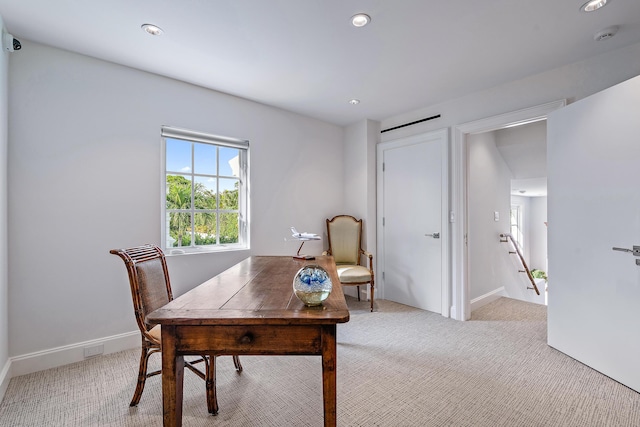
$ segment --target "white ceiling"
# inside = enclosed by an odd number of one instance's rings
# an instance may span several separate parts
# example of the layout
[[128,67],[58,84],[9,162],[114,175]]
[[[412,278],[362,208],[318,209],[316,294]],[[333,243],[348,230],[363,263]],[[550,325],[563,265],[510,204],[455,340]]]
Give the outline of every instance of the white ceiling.
[[[495,0],[453,0],[438,2],[425,0],[84,0],[0,0],[0,12],[9,31],[18,39],[34,41],[170,77],[342,125],[365,119],[380,120],[554,68],[640,41],[640,0],[613,0],[598,12],[584,13],[578,9],[585,0],[535,0],[531,1]],[[621,26],[618,35],[600,43],[592,40],[595,33],[611,25]],[[350,17],[359,11],[369,14],[373,20],[366,28],[355,28],[350,25]],[[163,36],[151,37],[139,28],[143,23],[153,23],[164,29]],[[362,102],[355,106],[348,103],[352,97]]]

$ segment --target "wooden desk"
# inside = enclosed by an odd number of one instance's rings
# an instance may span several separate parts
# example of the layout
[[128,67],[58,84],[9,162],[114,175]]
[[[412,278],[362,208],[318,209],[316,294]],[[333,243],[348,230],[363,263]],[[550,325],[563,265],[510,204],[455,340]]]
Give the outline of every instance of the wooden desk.
[[[147,321],[162,324],[162,377],[164,426],[182,426],[183,355],[195,354],[224,355],[322,355],[324,426],[336,426],[336,324],[349,321],[349,313],[332,257],[320,257],[307,261],[283,257],[253,256],[243,261],[172,301],[149,315]],[[316,264],[325,268],[330,274],[334,289],[321,307],[307,307],[293,294],[292,281],[297,271],[306,264]]]

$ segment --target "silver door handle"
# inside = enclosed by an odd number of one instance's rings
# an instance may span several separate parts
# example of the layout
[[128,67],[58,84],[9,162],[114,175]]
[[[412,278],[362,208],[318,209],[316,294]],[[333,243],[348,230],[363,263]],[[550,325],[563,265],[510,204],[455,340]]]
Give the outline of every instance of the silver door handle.
[[425,236],[432,237],[435,239],[439,239],[440,237],[440,233],[436,232],[437,233],[433,233],[425,234]]
[[631,253],[635,256],[640,256],[640,246],[633,246],[633,249],[621,248],[617,247],[613,247],[612,250],[616,251],[627,252]]

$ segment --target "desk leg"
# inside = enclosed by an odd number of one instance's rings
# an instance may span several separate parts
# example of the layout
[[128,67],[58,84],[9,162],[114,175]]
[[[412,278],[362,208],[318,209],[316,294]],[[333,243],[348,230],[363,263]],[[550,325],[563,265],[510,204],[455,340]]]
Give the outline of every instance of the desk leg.
[[184,356],[176,354],[175,345],[175,336],[176,328],[171,326],[166,326],[162,325],[162,384],[163,406],[163,427],[178,427],[182,426],[183,378],[184,368]]
[[323,382],[324,427],[336,427],[337,404],[336,387],[337,382],[336,371],[337,354],[336,353],[336,325],[331,325],[327,326],[322,326],[322,360]]

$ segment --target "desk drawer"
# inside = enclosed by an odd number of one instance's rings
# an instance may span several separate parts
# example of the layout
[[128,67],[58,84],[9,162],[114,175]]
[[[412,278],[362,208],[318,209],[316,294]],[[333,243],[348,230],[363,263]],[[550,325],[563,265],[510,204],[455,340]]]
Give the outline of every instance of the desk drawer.
[[269,326],[254,325],[250,326],[215,326],[203,325],[201,326],[176,326],[176,346],[178,352],[186,353],[199,352],[215,354],[249,354],[258,355],[265,354],[277,355],[300,354],[321,354],[322,326],[277,325]]

